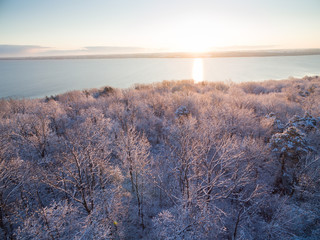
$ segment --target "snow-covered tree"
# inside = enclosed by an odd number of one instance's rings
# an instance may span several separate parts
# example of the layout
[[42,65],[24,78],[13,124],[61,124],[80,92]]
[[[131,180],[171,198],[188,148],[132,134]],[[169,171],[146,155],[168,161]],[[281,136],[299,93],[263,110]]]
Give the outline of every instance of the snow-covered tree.
[[118,150],[118,154],[119,158],[122,163],[126,173],[127,173],[130,180],[131,191],[135,199],[137,204],[139,220],[143,229],[145,227],[144,220],[145,196],[146,188],[148,183],[149,173],[149,168],[151,159],[149,149],[150,149],[150,145],[147,139],[144,134],[140,134],[134,127],[129,127],[127,132],[122,131],[119,138],[117,142]]

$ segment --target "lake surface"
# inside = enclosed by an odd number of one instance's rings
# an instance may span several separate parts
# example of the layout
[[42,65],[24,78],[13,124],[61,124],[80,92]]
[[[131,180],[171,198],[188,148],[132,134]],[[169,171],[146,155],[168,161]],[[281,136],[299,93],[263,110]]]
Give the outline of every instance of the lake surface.
[[[0,60],[0,98],[7,97],[11,97],[20,98],[24,97],[33,98],[53,95],[73,90],[78,90],[90,88],[98,88],[104,86],[110,86],[120,88],[127,88],[132,86],[136,83],[151,83],[166,80],[171,80],[192,79],[195,59],[179,58],[129,58],[127,59],[77,59],[55,60]],[[256,81],[285,79],[291,76],[296,77],[302,77],[306,75],[320,75],[320,55],[313,55],[309,56],[257,57],[229,58],[204,58],[201,62],[203,70],[202,76],[205,81],[231,81],[235,82]]]

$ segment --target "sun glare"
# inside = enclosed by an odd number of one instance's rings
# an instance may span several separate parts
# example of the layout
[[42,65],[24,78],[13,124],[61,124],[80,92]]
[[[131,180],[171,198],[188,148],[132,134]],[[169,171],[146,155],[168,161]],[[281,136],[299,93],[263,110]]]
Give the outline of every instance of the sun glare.
[[181,50],[185,52],[195,53],[206,52],[210,51],[210,48],[207,43],[203,42],[204,41],[200,41],[197,39],[187,39],[189,40],[182,42],[184,43],[180,43]]
[[210,52],[220,39],[220,35],[217,35],[217,32],[220,26],[210,20],[210,17],[204,16],[195,15],[193,16],[184,17],[174,23],[174,32],[170,32],[172,36],[172,43],[170,47],[171,48],[176,51],[189,52],[191,53]]
[[202,82],[203,80],[203,62],[202,58],[195,58],[193,64],[193,71],[192,73],[194,82],[197,83]]
[[176,50],[186,52],[195,52],[193,53],[200,52],[209,52],[211,48],[210,43],[211,45],[211,42],[207,42],[206,38],[204,37],[201,39],[199,39],[200,34],[197,36],[193,36],[181,37],[181,41],[179,41],[179,47],[176,48]]

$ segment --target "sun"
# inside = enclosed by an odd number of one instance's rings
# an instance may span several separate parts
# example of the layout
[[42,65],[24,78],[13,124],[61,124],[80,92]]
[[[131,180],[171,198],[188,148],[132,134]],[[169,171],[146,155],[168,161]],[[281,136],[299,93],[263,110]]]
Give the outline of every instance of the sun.
[[211,49],[208,47],[203,45],[196,42],[195,43],[191,42],[189,42],[185,44],[182,48],[182,49],[184,52],[197,53],[207,52]]
[[195,35],[190,34],[189,36],[184,37],[184,40],[180,42],[180,46],[182,50],[182,51],[189,52],[206,52],[210,50],[210,43],[206,42],[205,37],[203,37],[203,34],[196,34],[195,32]]
[[195,16],[192,18],[185,18],[175,24],[175,31],[171,35],[172,39],[172,43],[174,43],[173,48],[179,51],[186,52],[207,52],[211,51],[214,46],[216,45],[219,40],[218,34],[214,31],[215,25],[208,19],[204,17],[200,16]]

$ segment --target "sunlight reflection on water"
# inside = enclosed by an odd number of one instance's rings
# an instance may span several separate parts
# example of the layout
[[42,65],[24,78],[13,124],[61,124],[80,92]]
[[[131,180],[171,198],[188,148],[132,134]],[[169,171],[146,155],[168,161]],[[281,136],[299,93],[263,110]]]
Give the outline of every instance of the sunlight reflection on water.
[[201,58],[195,58],[193,64],[193,69],[192,73],[193,79],[195,83],[198,83],[203,81],[203,59]]

